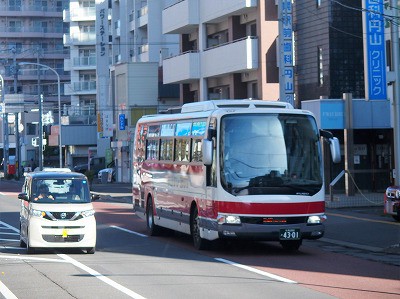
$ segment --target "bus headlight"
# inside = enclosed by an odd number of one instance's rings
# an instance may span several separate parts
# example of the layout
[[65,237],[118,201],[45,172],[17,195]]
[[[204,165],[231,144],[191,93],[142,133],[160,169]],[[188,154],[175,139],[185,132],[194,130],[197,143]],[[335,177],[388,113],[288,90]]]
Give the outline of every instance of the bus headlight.
[[320,216],[315,215],[313,216],[309,216],[307,222],[307,224],[320,224],[327,220],[327,216],[325,215],[318,215]]
[[240,225],[241,223],[240,217],[239,216],[231,215],[219,215],[217,219],[218,224],[229,224]]

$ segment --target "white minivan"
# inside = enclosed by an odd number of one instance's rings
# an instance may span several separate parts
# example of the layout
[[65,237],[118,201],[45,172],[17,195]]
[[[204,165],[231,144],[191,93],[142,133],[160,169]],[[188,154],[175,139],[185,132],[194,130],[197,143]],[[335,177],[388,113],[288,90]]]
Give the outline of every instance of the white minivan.
[[94,214],[95,213],[91,201],[97,198],[96,196],[91,196],[87,177],[80,173],[60,171],[48,171],[31,172],[26,175],[22,191],[17,197],[21,200],[20,223],[20,245],[27,248],[27,253],[34,253],[37,248],[80,248],[84,250],[88,253],[94,253],[96,244],[96,222]]

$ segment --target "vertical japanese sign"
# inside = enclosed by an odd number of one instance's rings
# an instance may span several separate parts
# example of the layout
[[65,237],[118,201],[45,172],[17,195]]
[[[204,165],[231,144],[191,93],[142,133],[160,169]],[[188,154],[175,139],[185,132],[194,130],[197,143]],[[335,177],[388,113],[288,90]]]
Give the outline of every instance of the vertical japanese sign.
[[96,82],[97,94],[97,108],[100,112],[101,126],[97,126],[103,130],[98,134],[102,137],[113,137],[113,115],[109,97],[109,28],[108,17],[109,13],[108,8],[108,1],[104,0],[96,0],[96,20],[95,24],[96,36],[96,62],[97,66],[96,71],[97,78]]
[[363,3],[364,7],[363,14],[364,42],[364,67],[366,91],[366,98],[370,100],[387,100],[386,68],[385,51],[385,32],[383,13],[384,15],[383,0],[364,0]]
[[279,70],[280,78],[279,82],[280,86],[280,100],[292,104],[294,107],[294,64],[293,41],[293,9],[292,0],[281,0],[278,5],[279,15],[279,43],[280,47],[279,60]]

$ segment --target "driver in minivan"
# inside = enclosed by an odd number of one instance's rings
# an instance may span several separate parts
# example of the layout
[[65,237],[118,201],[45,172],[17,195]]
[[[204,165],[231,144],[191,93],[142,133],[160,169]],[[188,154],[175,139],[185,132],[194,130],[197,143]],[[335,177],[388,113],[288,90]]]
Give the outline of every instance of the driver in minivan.
[[47,185],[45,184],[43,184],[39,186],[39,195],[33,199],[35,200],[33,201],[37,201],[41,199],[49,199],[54,200],[54,198],[50,193],[49,195],[49,190]]

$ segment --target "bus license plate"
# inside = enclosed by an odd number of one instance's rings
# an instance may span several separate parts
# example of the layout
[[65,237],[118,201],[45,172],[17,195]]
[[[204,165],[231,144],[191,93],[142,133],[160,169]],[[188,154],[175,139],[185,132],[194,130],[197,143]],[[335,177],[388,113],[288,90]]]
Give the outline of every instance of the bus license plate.
[[281,229],[280,232],[280,240],[299,240],[301,237],[300,233],[300,229]]

